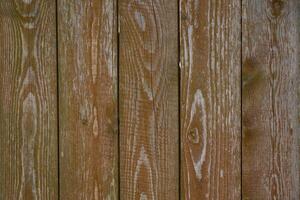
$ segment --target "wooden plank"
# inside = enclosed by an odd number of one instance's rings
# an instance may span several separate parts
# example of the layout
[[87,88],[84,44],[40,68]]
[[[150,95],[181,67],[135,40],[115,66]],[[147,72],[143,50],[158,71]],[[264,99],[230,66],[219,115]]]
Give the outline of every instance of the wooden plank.
[[24,0],[12,1],[0,1],[0,153],[0,199],[57,199],[57,190],[58,186],[57,173],[57,126],[56,61],[55,1],[49,0],[38,0],[32,1]]
[[58,0],[59,68],[60,102],[59,106],[60,114],[60,196],[64,199],[118,199],[118,135],[117,102],[117,63],[116,48],[117,46],[116,1],[108,0],[91,0],[87,1],[75,0]]
[[297,118],[298,113],[297,106],[299,101],[297,95],[299,72],[298,48],[299,34],[297,30],[297,23],[299,11],[299,0],[293,0],[286,1],[280,0],[271,0],[267,1],[253,0],[243,0],[243,161],[243,199],[299,199],[300,195],[299,182],[299,150],[298,146],[299,130],[299,122]]
[[178,19],[177,21],[178,9],[177,0],[151,0],[139,1],[123,0],[119,2],[120,32],[120,108],[120,193],[121,199],[170,199],[175,200],[179,198],[179,155],[178,98]]
[[241,67],[240,62],[241,47],[240,42],[240,18],[240,0],[210,0],[206,1],[194,0],[180,0],[180,43],[181,51],[180,55],[181,61],[181,142],[181,199],[225,199],[232,200],[241,198],[241,188],[240,179],[241,169],[240,164],[241,120],[240,107],[241,109],[240,78]]

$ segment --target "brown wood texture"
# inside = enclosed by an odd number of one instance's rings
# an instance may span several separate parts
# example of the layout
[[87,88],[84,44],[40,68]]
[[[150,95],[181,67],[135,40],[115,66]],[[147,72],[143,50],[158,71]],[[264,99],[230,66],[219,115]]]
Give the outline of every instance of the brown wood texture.
[[240,25],[241,12],[239,0],[211,0],[207,1],[193,0],[180,0],[180,45],[181,93],[181,199],[225,199],[232,200],[241,198],[241,172],[240,159],[241,130],[240,126],[241,120],[241,103],[240,80],[241,67],[240,62],[241,48]]
[[300,198],[299,175],[299,122],[297,105],[300,103],[297,95],[299,76],[299,62],[298,58],[299,54],[299,33],[297,26],[299,18],[299,0],[293,0],[286,1],[280,0],[270,0],[266,1],[254,0],[243,0],[243,84],[243,154],[242,158],[243,174],[243,199],[291,199],[295,200]]
[[299,54],[300,0],[0,0],[0,200],[40,199],[45,200],[59,199],[74,200],[78,199],[141,200],[151,199],[168,200],[200,200],[204,199],[217,200],[296,200],[300,199],[300,113]]
[[65,199],[118,199],[118,140],[117,85],[117,22],[116,1],[108,0],[58,0],[58,29],[59,69],[59,78],[60,148],[60,198]]
[[179,111],[178,98],[178,19],[178,9],[177,0],[153,0],[139,1],[124,0],[119,1],[120,61],[119,71],[120,103],[120,195],[121,199],[170,199],[175,200],[179,198],[179,134],[178,115]]
[[56,58],[55,1],[47,0],[43,1],[39,0],[12,0],[10,1],[0,1],[0,199],[6,200],[21,199],[57,199],[57,184],[58,180],[57,173],[57,125]]

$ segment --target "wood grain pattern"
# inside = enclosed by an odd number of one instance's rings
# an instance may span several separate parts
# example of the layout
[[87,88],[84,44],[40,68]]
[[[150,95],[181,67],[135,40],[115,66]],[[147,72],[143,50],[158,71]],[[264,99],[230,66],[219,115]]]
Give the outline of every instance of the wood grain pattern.
[[300,118],[299,49],[300,0],[123,0],[0,0],[0,200],[47,199],[114,199],[163,199],[177,200],[181,199],[260,200],[300,200]]
[[55,5],[55,1],[47,0],[42,1],[40,0],[13,0],[9,1],[0,1],[0,155],[0,199],[57,199],[57,193],[58,182],[57,173],[57,121],[56,117],[57,113],[56,94],[56,56]]
[[240,160],[240,143],[241,137],[240,124],[241,120],[240,111],[241,104],[240,83],[240,73],[241,69],[240,60],[240,54],[241,50],[240,45],[240,0],[211,0],[207,1],[193,0],[180,0],[180,25],[181,89],[181,164],[181,199],[225,199],[232,200],[241,198],[241,192],[240,175],[241,171]]
[[59,70],[60,102],[59,106],[60,114],[60,196],[64,199],[118,199],[118,130],[117,107],[117,61],[116,50],[117,44],[116,1],[108,0],[59,0],[58,8],[59,56]]
[[297,30],[297,20],[299,12],[299,1],[295,0],[284,1],[282,0],[255,1],[243,0],[243,199],[291,199],[295,200],[300,198],[299,177],[299,146],[298,142],[299,134],[299,125],[297,109],[298,102],[297,92],[299,75],[298,44],[299,33]]
[[178,123],[178,26],[177,18],[178,10],[177,0],[151,0],[141,1],[123,0],[119,2],[120,26],[120,118],[120,194],[121,199],[170,199],[175,200],[179,198],[179,176],[178,167],[179,163],[178,140],[179,136]]

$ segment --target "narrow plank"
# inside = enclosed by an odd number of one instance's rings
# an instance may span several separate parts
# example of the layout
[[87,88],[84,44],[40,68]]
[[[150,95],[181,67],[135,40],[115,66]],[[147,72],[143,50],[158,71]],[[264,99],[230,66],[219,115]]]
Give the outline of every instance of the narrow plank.
[[13,0],[9,1],[0,1],[0,153],[0,199],[57,199],[57,190],[58,186],[57,173],[57,126],[56,63],[56,58],[55,1],[49,0],[36,0],[32,1],[24,0]]
[[194,0],[180,0],[180,43],[181,51],[180,55],[181,61],[180,67],[181,71],[181,161],[181,199],[224,199],[232,200],[241,198],[241,187],[240,180],[241,169],[240,165],[241,155],[240,149],[241,139],[241,112],[240,75],[241,69],[240,56],[241,52],[240,21],[241,17],[239,0],[210,0],[206,1]]
[[178,97],[178,17],[177,0],[149,0],[141,1],[123,0],[119,2],[120,32],[120,72],[119,76],[120,80],[120,180],[120,195],[121,199],[170,199],[175,200],[179,198],[179,154]]
[[253,0],[243,0],[243,160],[242,158],[243,166],[243,199],[300,199],[299,174],[299,124],[297,107],[299,102],[297,95],[299,74],[299,62],[298,58],[299,32],[297,29],[297,23],[299,12],[299,0],[293,0],[286,1],[280,0],[271,0],[267,1]]
[[116,50],[117,44],[116,1],[108,0],[91,0],[87,1],[79,0],[58,0],[58,11],[59,59],[59,80],[60,140],[60,196],[64,199],[118,199],[118,130],[117,107],[117,61]]

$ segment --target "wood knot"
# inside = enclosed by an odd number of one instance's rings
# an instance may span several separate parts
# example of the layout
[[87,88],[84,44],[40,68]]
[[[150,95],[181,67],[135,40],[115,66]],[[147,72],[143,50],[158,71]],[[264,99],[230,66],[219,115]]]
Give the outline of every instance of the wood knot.
[[195,128],[191,130],[190,130],[188,134],[188,140],[193,143],[195,144],[199,143],[199,135],[198,130],[199,129]]
[[81,123],[84,125],[88,125],[89,119],[89,111],[87,107],[88,106],[81,106],[79,111],[80,119]]
[[83,117],[81,117],[81,122],[83,125],[87,125],[88,123],[88,122],[87,118]]
[[272,16],[274,16],[276,18],[282,15],[283,10],[284,8],[284,4],[285,4],[283,0],[272,0],[271,3],[271,12]]

